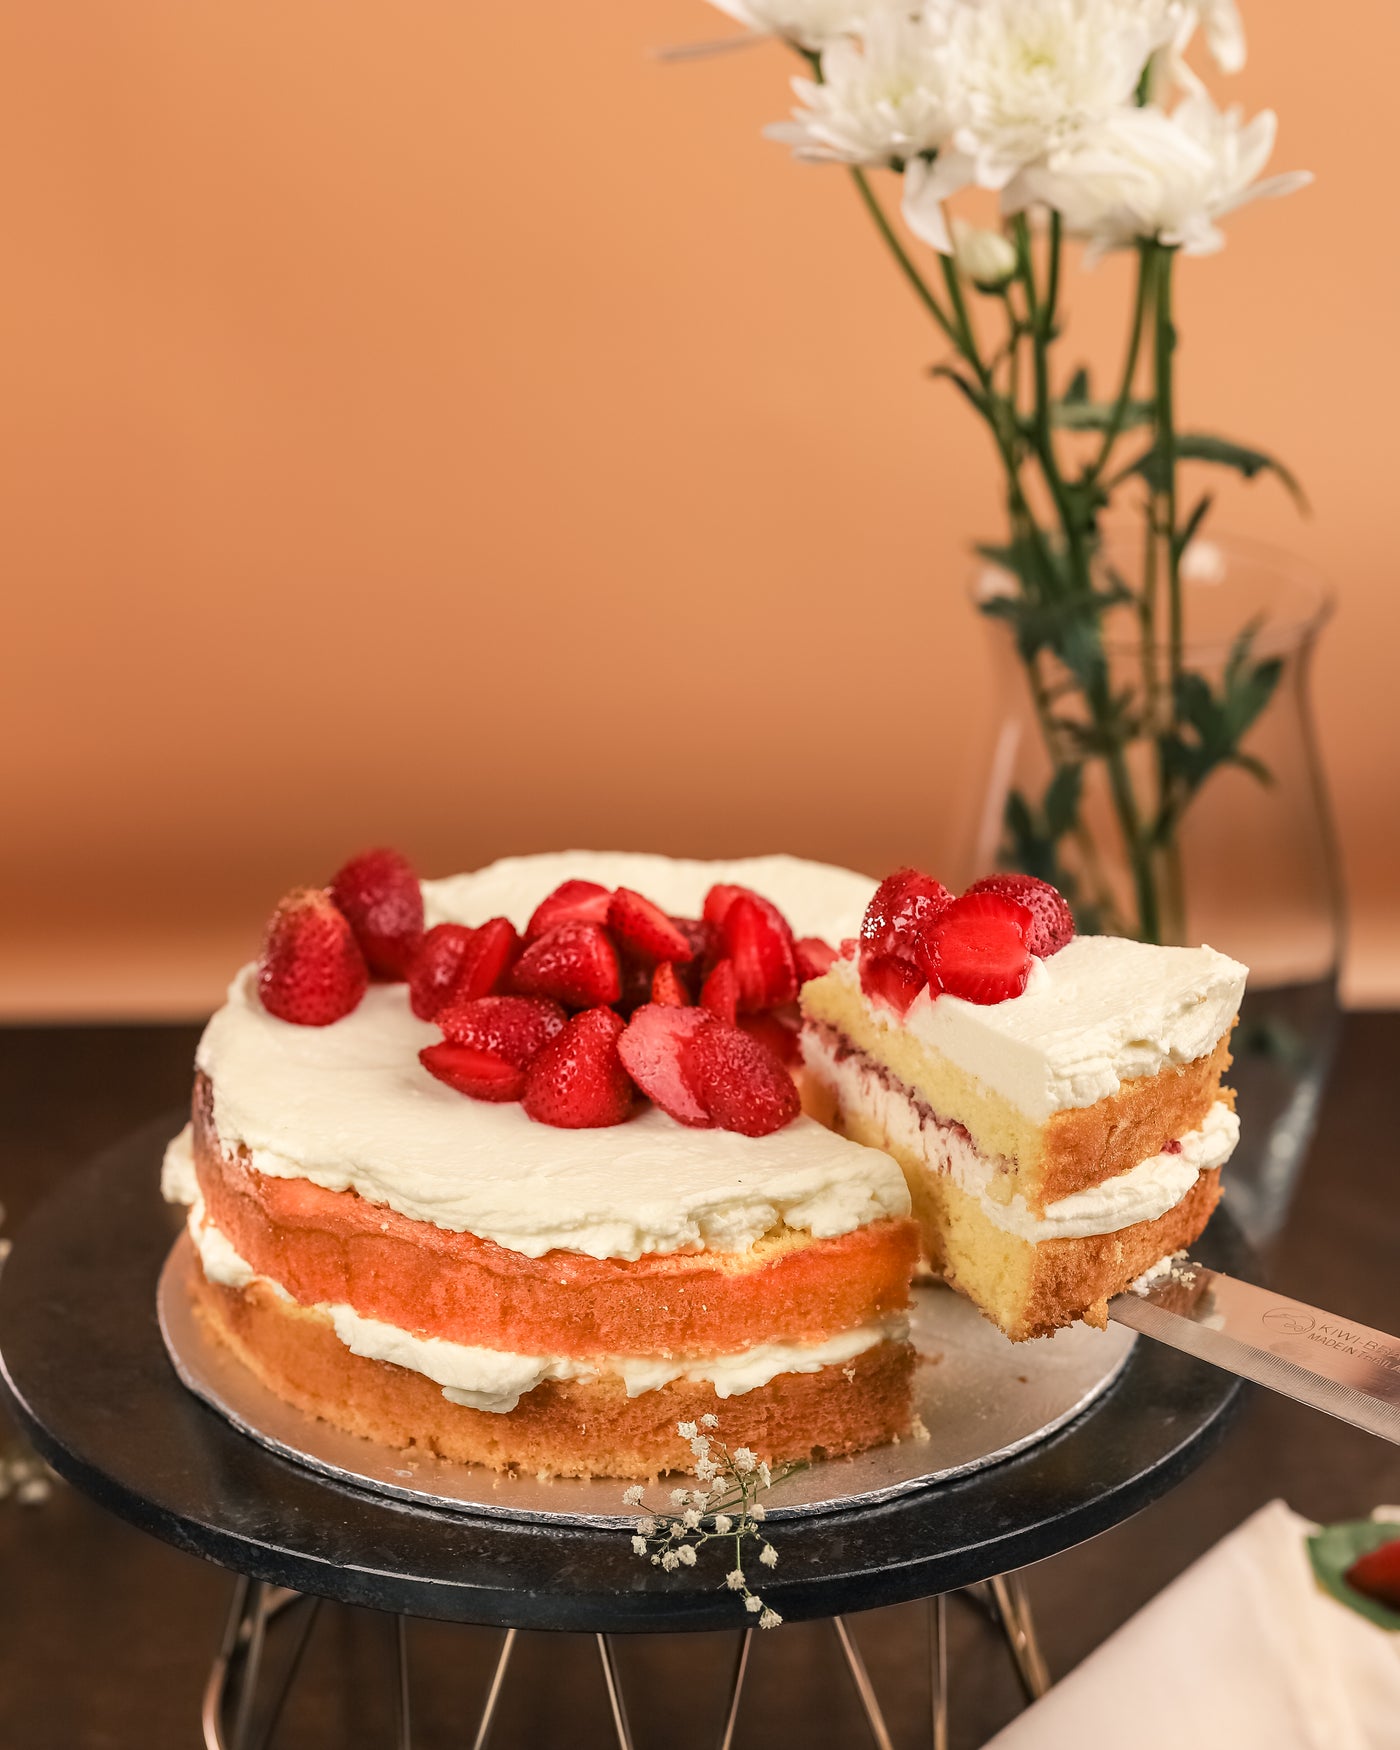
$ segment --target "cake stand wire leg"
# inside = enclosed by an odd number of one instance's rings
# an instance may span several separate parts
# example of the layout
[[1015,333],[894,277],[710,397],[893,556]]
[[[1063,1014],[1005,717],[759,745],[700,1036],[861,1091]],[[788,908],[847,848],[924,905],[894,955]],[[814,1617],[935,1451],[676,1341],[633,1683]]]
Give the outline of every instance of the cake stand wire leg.
[[518,1631],[511,1627],[505,1633],[492,1675],[477,1731],[472,1744],[472,1750],[485,1750],[492,1728],[508,1667]]
[[1029,1701],[1039,1699],[1051,1686],[1049,1674],[1037,1637],[1028,1596],[1019,1574],[994,1576],[989,1583],[998,1614],[1023,1688]]
[[302,1618],[287,1666],[257,1743],[257,1750],[268,1750],[298,1671],[323,1601],[318,1597],[306,1600],[308,1607]]
[[219,1645],[207,1679],[202,1700],[201,1723],[206,1750],[223,1750],[221,1715],[230,1664],[238,1644],[251,1582],[245,1575],[237,1575]]
[[608,1635],[600,1633],[596,1637],[605,1680],[614,1728],[620,1750],[633,1750],[633,1742],[627,1718],[615,1653]]
[[930,1671],[931,1738],[933,1750],[949,1750],[948,1682],[947,1659],[947,1599],[945,1594],[938,1594],[927,1601]]
[[850,1672],[873,1739],[878,1750],[893,1750],[893,1743],[860,1652],[843,1618],[839,1615],[831,1618],[840,1646]]
[[232,1739],[233,1750],[248,1750],[249,1733],[264,1645],[268,1611],[268,1586],[262,1582],[253,1582],[249,1596],[247,1646],[239,1689]]
[[740,1633],[730,1688],[729,1700],[722,1729],[718,1750],[731,1750],[739,1713],[740,1702],[754,1630],[745,1627]]
[[407,1617],[397,1613],[394,1618],[394,1636],[396,1691],[396,1750],[412,1750],[412,1738],[407,1639]]

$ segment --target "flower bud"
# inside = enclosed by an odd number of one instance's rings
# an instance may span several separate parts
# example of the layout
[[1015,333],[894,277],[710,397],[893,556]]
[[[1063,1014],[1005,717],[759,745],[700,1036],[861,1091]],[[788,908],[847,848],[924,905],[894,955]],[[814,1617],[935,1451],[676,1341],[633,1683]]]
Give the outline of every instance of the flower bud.
[[957,266],[980,290],[991,292],[1000,290],[1015,274],[1017,263],[1016,253],[1012,243],[998,231],[973,226],[957,217],[952,220],[953,255]]

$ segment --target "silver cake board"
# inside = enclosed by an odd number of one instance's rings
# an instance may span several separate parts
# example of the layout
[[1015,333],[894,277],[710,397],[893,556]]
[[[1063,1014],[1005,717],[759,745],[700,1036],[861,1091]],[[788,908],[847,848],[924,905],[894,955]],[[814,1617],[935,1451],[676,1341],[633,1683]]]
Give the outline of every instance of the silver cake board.
[[[968,1302],[940,1285],[920,1285],[914,1290],[910,1336],[918,1355],[913,1398],[920,1434],[855,1456],[817,1460],[776,1483],[763,1498],[770,1518],[781,1519],[841,1511],[894,1498],[987,1468],[1048,1438],[1090,1406],[1115,1380],[1133,1348],[1134,1333],[1116,1324],[1103,1331],[1076,1324],[1043,1339],[1013,1345]],[[158,1287],[158,1317],[167,1352],[183,1384],[252,1440],[287,1459],[342,1483],[422,1506],[520,1521],[624,1527],[637,1517],[620,1499],[626,1483],[617,1479],[551,1478],[444,1461],[427,1454],[399,1451],[342,1431],[287,1404],[260,1383],[195,1315],[192,1288],[199,1265],[190,1239],[183,1232],[165,1261]],[[723,1438],[723,1401],[715,1403]]]

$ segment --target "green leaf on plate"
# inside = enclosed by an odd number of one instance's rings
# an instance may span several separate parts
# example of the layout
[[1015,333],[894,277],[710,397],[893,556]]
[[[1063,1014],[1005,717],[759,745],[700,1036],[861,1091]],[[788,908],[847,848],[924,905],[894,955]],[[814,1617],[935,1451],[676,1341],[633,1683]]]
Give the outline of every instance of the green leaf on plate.
[[1308,1552],[1315,1577],[1324,1590],[1341,1603],[1386,1630],[1400,1633],[1400,1613],[1360,1593],[1346,1582],[1345,1573],[1359,1557],[1400,1537],[1400,1524],[1394,1521],[1363,1520],[1337,1523],[1323,1528],[1307,1539]]

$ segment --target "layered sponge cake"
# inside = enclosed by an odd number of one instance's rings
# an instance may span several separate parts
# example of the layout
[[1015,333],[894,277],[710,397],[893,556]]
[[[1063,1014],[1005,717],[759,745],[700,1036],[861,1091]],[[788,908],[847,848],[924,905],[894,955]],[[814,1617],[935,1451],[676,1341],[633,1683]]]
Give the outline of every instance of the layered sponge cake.
[[889,882],[845,956],[802,990],[802,1055],[829,1119],[844,1135],[893,1155],[906,1174],[930,1266],[974,1302],[1013,1339],[1033,1338],[1079,1318],[1102,1325],[1108,1299],[1163,1257],[1195,1241],[1220,1198],[1219,1176],[1239,1136],[1232,1092],[1221,1085],[1247,969],[1209,948],[1162,947],[1114,938],[1073,936],[1067,908],[1045,884],[1019,877],[995,878],[957,902],[926,878],[904,871],[905,907]]
[[[687,966],[645,962],[656,991],[711,987],[711,1009],[680,1000],[617,1008],[514,997],[475,991],[429,1020],[413,1012],[422,984],[365,980],[324,949],[343,942],[317,901],[299,901],[301,960],[271,940],[260,965],[242,970],[199,1045],[192,1123],[166,1155],[165,1194],[190,1205],[189,1228],[203,1269],[196,1290],[205,1325],[280,1397],[352,1433],[460,1461],[563,1475],[651,1476],[693,1462],[677,1424],[718,1412],[725,1440],[773,1462],[857,1450],[908,1431],[913,1360],[905,1316],[919,1240],[902,1174],[888,1155],[847,1140],[800,1113],[787,1071],[760,1037],[795,1024],[796,939],[761,931],[762,906],[824,936],[855,928],[872,884],[846,872],[778,857],[725,866],[582,854],[516,860],[422,888],[426,925],[462,931],[468,952],[494,917],[519,933],[512,964],[524,965],[534,921],[553,892],[608,916],[599,895],[630,894],[610,926],[550,914],[532,939],[571,948],[551,977],[578,993],[588,977],[635,976],[646,930],[664,947],[666,928],[637,904],[640,891],[704,935],[702,911],[710,894],[754,896]],[[554,1051],[552,1076],[507,1099],[490,1066],[508,1069],[509,1032],[481,1047],[483,1004],[494,1027],[523,1001],[550,1024],[525,1079]],[[699,1109],[667,1050],[707,1031]],[[621,1070],[617,1046],[634,1027],[647,1051],[623,1050],[658,1096],[647,1104]]]

